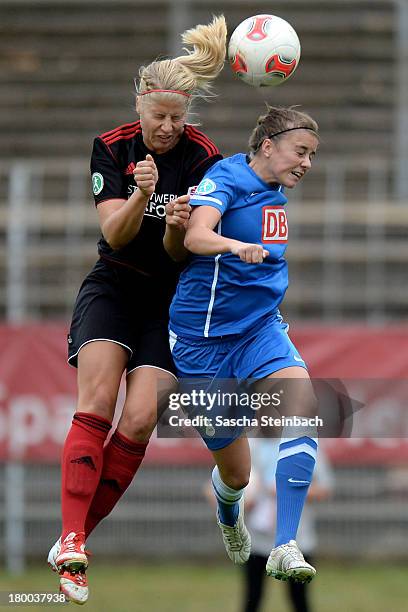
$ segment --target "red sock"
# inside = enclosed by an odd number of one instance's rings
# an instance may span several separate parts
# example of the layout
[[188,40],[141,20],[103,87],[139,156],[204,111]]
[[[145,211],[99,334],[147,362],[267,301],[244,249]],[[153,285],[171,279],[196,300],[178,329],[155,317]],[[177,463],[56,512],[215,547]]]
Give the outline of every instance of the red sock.
[[101,475],[103,459],[103,446],[111,426],[108,420],[93,414],[78,411],[74,416],[70,430],[65,441],[62,458],[62,489],[61,493],[62,511],[62,540],[71,532],[79,533],[84,531],[86,517]]
[[109,441],[104,450],[103,467],[99,485],[93,498],[85,523],[85,533],[87,538],[96,526],[101,521],[111,512],[130,484],[144,457],[147,445],[147,443],[140,443],[132,441],[116,430]]

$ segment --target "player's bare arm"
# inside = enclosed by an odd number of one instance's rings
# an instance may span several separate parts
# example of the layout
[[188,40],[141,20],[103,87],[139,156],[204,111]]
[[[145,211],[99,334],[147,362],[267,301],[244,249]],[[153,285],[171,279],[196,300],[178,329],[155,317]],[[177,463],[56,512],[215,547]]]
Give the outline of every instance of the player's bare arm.
[[261,263],[269,253],[261,245],[246,243],[219,235],[214,230],[221,218],[221,213],[215,208],[208,206],[200,206],[195,209],[191,215],[184,243],[185,247],[192,253],[204,255],[215,255],[229,252],[239,257],[243,262],[251,264]]
[[184,244],[185,234],[191,211],[190,200],[190,196],[186,194],[175,199],[166,205],[166,228],[163,242],[165,250],[174,261],[181,261],[185,260],[189,253]]
[[138,187],[128,200],[120,199],[113,199],[101,203],[97,206],[101,230],[104,237],[111,247],[116,250],[125,246],[138,234],[148,200],[153,193],[158,179],[157,169],[152,156],[148,154],[145,159],[137,163],[134,172],[134,180]]

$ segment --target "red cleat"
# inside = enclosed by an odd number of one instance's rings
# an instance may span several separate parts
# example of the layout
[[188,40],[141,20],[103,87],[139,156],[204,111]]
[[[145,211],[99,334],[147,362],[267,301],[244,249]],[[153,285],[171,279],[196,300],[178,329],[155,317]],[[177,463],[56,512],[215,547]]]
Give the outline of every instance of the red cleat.
[[68,600],[80,605],[85,604],[88,599],[89,594],[87,578],[85,572],[85,570],[75,571],[64,568],[60,570],[60,592],[62,592]]
[[85,550],[85,534],[82,532],[78,533],[70,532],[61,543],[61,547],[55,558],[55,563],[60,573],[62,569],[67,569],[71,571],[82,571],[86,569],[88,565],[88,559]]

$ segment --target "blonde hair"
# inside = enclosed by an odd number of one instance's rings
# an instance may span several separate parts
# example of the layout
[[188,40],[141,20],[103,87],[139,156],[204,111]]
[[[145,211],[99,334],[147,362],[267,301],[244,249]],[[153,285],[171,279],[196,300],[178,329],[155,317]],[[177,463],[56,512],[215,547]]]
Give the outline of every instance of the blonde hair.
[[[211,82],[217,77],[223,67],[225,58],[227,30],[226,23],[224,16],[214,17],[210,24],[197,26],[184,32],[181,37],[184,44],[193,47],[192,51],[184,47],[187,54],[172,59],[156,60],[146,66],[142,66],[139,71],[139,82],[136,88],[139,95],[152,91],[148,96],[149,100],[157,95],[177,96],[177,92],[187,94],[184,100],[189,101],[191,97],[208,97],[212,92]],[[157,92],[151,90],[163,90]]]
[[293,106],[289,107],[274,107],[267,105],[267,113],[259,117],[256,125],[249,139],[249,154],[251,158],[257,153],[265,139],[273,137],[279,138],[283,134],[288,131],[295,129],[306,129],[311,130],[318,138],[318,123],[309,115],[301,111],[297,110]]

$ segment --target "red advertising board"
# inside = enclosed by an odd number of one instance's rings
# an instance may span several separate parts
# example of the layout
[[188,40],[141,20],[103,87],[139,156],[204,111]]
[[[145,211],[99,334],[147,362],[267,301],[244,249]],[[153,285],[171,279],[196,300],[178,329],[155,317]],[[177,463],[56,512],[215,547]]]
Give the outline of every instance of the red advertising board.
[[[408,462],[408,409],[402,399],[408,384],[408,328],[402,327],[370,328],[357,326],[331,327],[308,325],[291,330],[291,336],[308,364],[312,376],[322,378],[358,379],[368,393],[374,388],[376,401],[369,404],[364,416],[365,424],[376,435],[322,440],[333,460],[338,463],[361,463]],[[32,324],[19,326],[0,325],[0,461],[13,460],[29,462],[55,462],[59,460],[62,445],[75,408],[76,396],[76,370],[66,365],[66,328],[64,324]],[[153,438],[146,458],[152,462],[188,463],[209,461],[209,454],[199,439],[161,439]],[[390,405],[390,394],[400,399],[398,406]],[[386,428],[388,434],[381,436],[381,427]],[[395,389],[401,390],[395,396]]]

